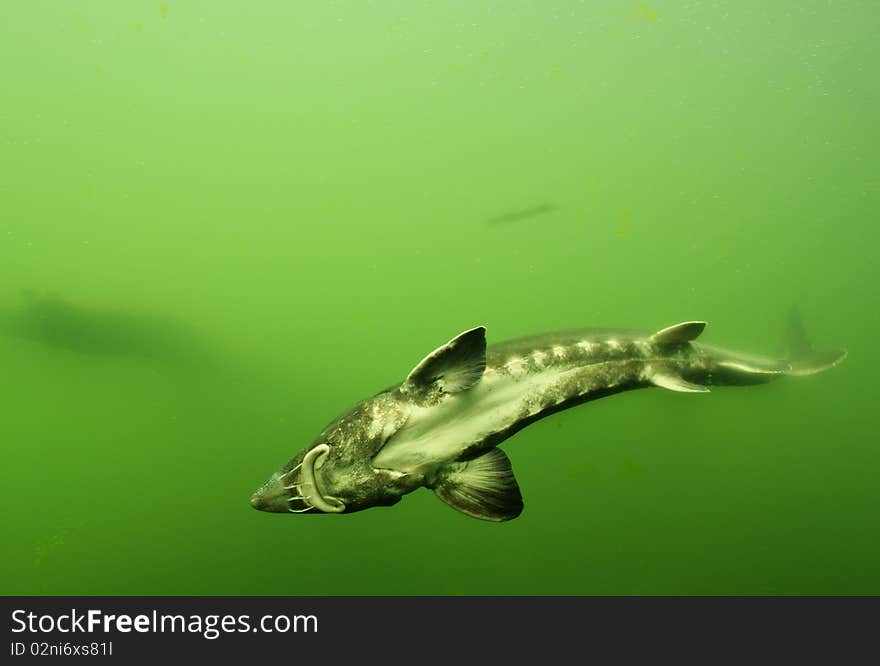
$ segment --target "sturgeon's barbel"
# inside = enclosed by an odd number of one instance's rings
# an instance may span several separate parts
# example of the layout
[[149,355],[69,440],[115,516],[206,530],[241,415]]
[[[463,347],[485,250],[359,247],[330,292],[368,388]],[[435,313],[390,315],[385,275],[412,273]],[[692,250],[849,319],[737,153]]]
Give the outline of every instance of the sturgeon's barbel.
[[753,356],[693,342],[705,328],[705,322],[691,321],[670,326],[650,335],[618,330],[588,330],[529,337],[487,347],[484,326],[468,329],[426,356],[401,383],[359,403],[326,427],[319,436],[252,495],[251,505],[260,510],[284,513],[344,513],[397,503],[402,496],[422,486],[432,489],[447,504],[472,517],[496,521],[510,520],[521,513],[524,504],[508,458],[498,445],[527,425],[554,412],[615,393],[652,386],[685,393],[707,392],[712,385],[754,385],[782,377],[811,375],[841,363],[847,352],[814,352],[805,341],[799,322],[793,315],[789,328],[787,356],[780,359]]

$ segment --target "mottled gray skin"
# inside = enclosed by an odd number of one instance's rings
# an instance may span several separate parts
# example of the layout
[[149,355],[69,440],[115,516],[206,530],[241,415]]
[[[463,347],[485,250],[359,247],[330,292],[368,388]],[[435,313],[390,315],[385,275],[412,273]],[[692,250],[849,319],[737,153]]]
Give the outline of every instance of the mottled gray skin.
[[[285,477],[288,472],[298,467],[308,451],[321,444],[329,444],[330,450],[320,470],[321,492],[337,497],[345,503],[347,513],[372,507],[393,505],[404,495],[419,486],[414,481],[388,470],[374,469],[371,465],[372,458],[386,442],[384,432],[389,428],[396,431],[406,420],[407,412],[406,402],[400,395],[399,387],[394,387],[360,403],[328,425],[311,443],[267,482],[272,485],[274,479],[284,477],[285,485],[290,486],[303,482],[301,470]],[[289,500],[300,493],[287,490],[281,496],[282,501],[271,510],[285,512],[307,509],[310,505],[302,500]],[[376,424],[382,426],[377,432]]]
[[[335,512],[353,512],[371,507],[395,504],[403,495],[423,486],[434,487],[449,462],[475,459],[531,423],[560,410],[623,391],[655,386],[688,392],[700,392],[717,385],[746,385],[766,382],[788,374],[813,374],[841,361],[842,353],[796,362],[755,357],[687,341],[662,340],[656,335],[609,329],[594,329],[529,337],[490,346],[486,351],[486,368],[478,382],[466,390],[449,394],[439,384],[426,387],[404,382],[363,401],[326,427],[318,437],[260,488],[250,500],[254,508],[276,512],[315,513],[328,511],[315,506],[315,499],[329,498]],[[419,437],[432,442],[430,427],[413,422],[432,423],[429,415],[445,408],[451,415],[466,414],[460,421],[480,421],[479,428],[450,428],[434,449],[422,455],[418,447],[402,444],[408,438],[417,442]],[[319,466],[302,465],[310,450],[325,445],[330,447]],[[501,394],[516,397],[512,404],[490,403]],[[392,460],[395,466],[381,465]]]

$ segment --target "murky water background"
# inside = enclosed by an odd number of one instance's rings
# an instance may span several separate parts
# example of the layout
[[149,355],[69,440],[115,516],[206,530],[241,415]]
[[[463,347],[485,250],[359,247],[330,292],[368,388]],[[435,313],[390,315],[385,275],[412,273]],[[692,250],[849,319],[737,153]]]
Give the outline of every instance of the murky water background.
[[[880,541],[876,421],[877,261],[879,186],[876,8],[871,2],[426,2],[224,2],[27,2],[7,6],[0,30],[0,383],[3,594],[649,594],[880,593]],[[259,513],[247,506],[250,493],[343,409],[405,376],[424,354],[463,329],[485,323],[490,342],[546,330],[598,325],[653,330],[684,319],[706,319],[705,342],[773,354],[789,307],[797,303],[816,348],[848,348],[845,365],[819,376],[698,396],[651,390],[608,398],[540,421],[506,443],[527,506],[521,518],[490,525],[458,514],[423,489],[394,507],[345,516],[284,516]]]

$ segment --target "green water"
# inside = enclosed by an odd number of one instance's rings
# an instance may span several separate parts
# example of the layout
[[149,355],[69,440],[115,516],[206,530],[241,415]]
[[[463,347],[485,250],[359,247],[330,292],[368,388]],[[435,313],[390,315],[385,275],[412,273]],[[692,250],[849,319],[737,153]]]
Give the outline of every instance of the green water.
[[[729,594],[880,593],[880,449],[876,436],[877,253],[880,188],[877,4],[857,1],[575,2],[106,2],[6,2],[0,27],[0,414],[3,594]],[[774,353],[787,311],[796,302],[816,348],[848,348],[845,364],[819,376],[695,395],[652,389],[607,398],[539,421],[505,443],[526,502],[521,518],[495,525],[464,517],[421,489],[396,505],[350,515],[288,516],[255,512],[247,503],[252,491],[350,404],[402,379],[423,355],[465,328],[486,324],[489,342],[560,328],[607,326],[653,330],[689,318],[710,322],[701,340],[756,353]]]

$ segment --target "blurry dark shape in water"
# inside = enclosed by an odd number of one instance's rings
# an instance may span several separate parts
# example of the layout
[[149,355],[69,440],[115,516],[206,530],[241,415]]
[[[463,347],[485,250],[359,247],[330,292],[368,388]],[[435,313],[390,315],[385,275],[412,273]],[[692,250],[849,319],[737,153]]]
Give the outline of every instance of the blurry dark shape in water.
[[204,352],[194,335],[182,323],[175,320],[151,314],[76,306],[56,296],[38,294],[24,289],[21,307],[14,309],[0,309],[0,335],[19,338],[88,355],[126,357],[165,361],[183,365],[201,363]]
[[[518,517],[524,505],[510,461],[498,445],[531,423],[562,410],[624,391],[654,387],[686,394],[708,393],[711,386],[751,386],[787,377],[818,374],[844,361],[846,351],[816,353],[805,342],[799,319],[790,319],[788,337],[791,355],[783,358],[762,357],[695,342],[707,325],[702,321],[685,321],[651,333],[611,329],[590,329],[532,336],[487,347],[483,325],[468,329],[424,357],[403,382],[361,402],[335,420],[252,495],[250,504],[259,510],[281,513],[347,513],[397,503],[405,494],[425,486],[452,507],[472,517],[496,522]],[[641,476],[641,468],[628,460],[622,473],[635,477]]]
[[557,210],[559,208],[554,204],[548,203],[544,203],[529,208],[511,212],[487,219],[486,222],[490,224],[499,224],[515,222],[544,215]]

